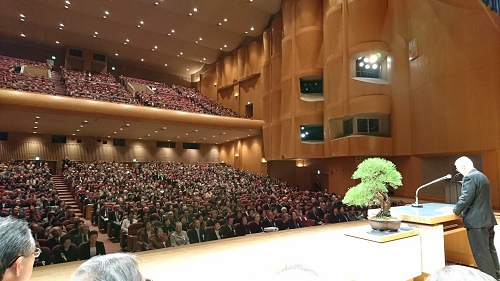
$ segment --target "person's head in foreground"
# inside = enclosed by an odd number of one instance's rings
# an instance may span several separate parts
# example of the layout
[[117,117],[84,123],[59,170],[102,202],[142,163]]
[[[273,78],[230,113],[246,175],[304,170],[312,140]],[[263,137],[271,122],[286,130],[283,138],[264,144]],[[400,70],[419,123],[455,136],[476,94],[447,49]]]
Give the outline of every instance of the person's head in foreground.
[[291,265],[287,265],[276,273],[276,278],[273,280],[282,281],[280,280],[287,281],[300,281],[304,280],[313,281],[320,281],[322,280],[318,274],[315,271],[300,264],[295,264]]
[[491,276],[476,269],[470,267],[458,265],[449,265],[451,266],[446,266],[438,270],[428,277],[425,281],[495,281],[496,279]]
[[28,280],[31,276],[35,258],[38,257],[41,251],[35,246],[35,242],[28,227],[27,223],[23,220],[14,219],[10,217],[0,218],[0,281],[21,280]]
[[106,255],[96,256],[80,265],[71,277],[70,281],[144,281],[144,278],[139,270],[138,264],[139,258],[132,254],[120,253],[115,253]]

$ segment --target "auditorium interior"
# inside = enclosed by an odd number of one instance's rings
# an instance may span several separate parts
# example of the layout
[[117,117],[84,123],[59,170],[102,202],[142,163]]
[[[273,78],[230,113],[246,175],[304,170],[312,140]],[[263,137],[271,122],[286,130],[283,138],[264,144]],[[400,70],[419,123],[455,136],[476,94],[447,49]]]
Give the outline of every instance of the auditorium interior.
[[[131,171],[141,163],[175,163],[187,171],[192,164],[210,170],[236,171],[242,176],[277,183],[269,190],[286,189],[284,201],[297,198],[342,195],[359,182],[350,177],[365,158],[382,157],[393,162],[402,176],[403,186],[388,192],[394,202],[412,204],[418,187],[448,174],[456,175],[454,160],[467,155],[491,182],[491,203],[495,212],[500,212],[500,16],[497,0],[153,0],[2,0],[0,13],[0,163],[39,161],[47,164],[52,174],[60,178],[69,205],[96,230],[88,216],[88,210],[78,200],[85,190],[75,190],[64,167],[66,158],[77,163],[114,163]],[[224,278],[225,274],[238,280],[253,280],[270,276],[288,264],[305,264],[325,280],[369,280],[353,273],[379,258],[377,252],[365,253],[352,244],[344,243],[346,228],[368,225],[365,220],[359,221],[300,228],[151,251],[138,251],[144,276],[156,281],[175,278],[204,279]],[[454,176],[452,181],[442,181],[420,190],[419,198],[422,202],[455,203],[460,193],[460,183]],[[67,280],[83,260],[35,268],[31,280]],[[474,260],[462,261],[454,251],[446,253],[447,261],[474,266]],[[424,280],[429,272],[423,271],[403,279],[392,278],[370,280]],[[444,242],[462,241],[464,232],[455,229]],[[121,252],[120,244],[105,241],[107,252]],[[394,248],[390,256],[395,257],[405,252],[405,248]],[[99,233],[99,241],[108,240],[105,230]],[[101,185],[87,186],[97,192]],[[251,194],[240,194],[245,201]]]

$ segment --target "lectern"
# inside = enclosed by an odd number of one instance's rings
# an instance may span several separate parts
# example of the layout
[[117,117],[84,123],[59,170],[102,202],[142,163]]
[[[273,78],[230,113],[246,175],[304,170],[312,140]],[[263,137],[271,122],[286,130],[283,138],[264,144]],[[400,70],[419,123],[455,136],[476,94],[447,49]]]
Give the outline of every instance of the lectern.
[[432,203],[423,204],[422,208],[415,208],[410,205],[390,208],[392,215],[400,218],[410,226],[420,230],[421,244],[422,272],[429,274],[440,268],[445,266],[445,260],[451,262],[475,266],[474,260],[468,242],[465,228],[463,228],[463,219],[453,213],[445,212],[442,207],[454,207],[454,204]]

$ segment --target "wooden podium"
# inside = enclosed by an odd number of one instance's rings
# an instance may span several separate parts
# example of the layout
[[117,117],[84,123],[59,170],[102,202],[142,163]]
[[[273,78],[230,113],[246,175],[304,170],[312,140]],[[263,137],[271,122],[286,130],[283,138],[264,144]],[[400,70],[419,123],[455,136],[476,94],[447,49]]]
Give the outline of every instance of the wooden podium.
[[454,207],[454,204],[428,203],[421,208],[417,208],[410,205],[391,208],[391,214],[402,219],[411,227],[420,229],[422,260],[422,272],[429,274],[440,268],[445,266],[445,261],[472,266],[476,266],[468,241],[466,230],[463,226],[463,222],[462,218],[454,214],[443,211],[442,207]]

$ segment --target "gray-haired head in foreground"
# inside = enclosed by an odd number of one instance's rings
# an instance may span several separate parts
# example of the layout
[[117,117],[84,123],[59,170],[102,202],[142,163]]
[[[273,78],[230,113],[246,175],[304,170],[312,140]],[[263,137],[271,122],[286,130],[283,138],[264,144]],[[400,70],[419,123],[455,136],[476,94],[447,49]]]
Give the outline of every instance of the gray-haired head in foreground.
[[132,254],[120,253],[115,253],[106,255],[96,256],[80,265],[71,277],[70,281],[140,281],[145,280],[139,270],[138,265],[139,258]]
[[470,267],[458,265],[449,265],[451,266],[446,266],[438,270],[429,276],[425,281],[496,281],[496,279],[491,276],[476,269]]
[[322,280],[321,278],[315,271],[300,264],[295,264],[291,265],[286,265],[285,267],[278,271],[274,279],[274,280],[293,281],[298,280],[296,281],[309,280]]
[[29,255],[34,252],[35,246],[35,242],[31,234],[31,232],[26,221],[12,218],[10,217],[1,217],[0,220],[0,280],[2,280],[5,272],[10,262],[20,255]]

